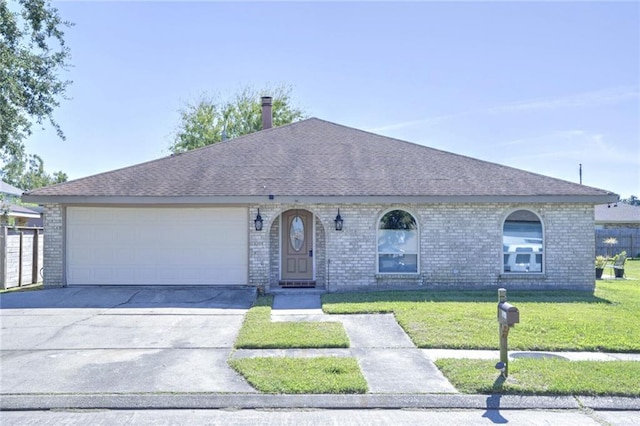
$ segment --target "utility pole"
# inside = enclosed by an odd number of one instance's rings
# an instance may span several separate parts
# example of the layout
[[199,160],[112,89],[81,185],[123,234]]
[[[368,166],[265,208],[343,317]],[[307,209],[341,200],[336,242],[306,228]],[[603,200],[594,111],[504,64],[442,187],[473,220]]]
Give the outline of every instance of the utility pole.
[[580,162],[579,167],[579,180],[581,186],[582,184],[582,165]]

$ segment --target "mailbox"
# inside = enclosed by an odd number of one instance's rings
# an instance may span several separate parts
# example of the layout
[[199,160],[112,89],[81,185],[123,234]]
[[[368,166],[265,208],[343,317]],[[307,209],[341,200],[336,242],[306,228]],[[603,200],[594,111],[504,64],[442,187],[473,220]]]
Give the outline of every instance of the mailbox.
[[514,306],[506,302],[500,302],[498,305],[498,320],[500,324],[508,325],[510,327],[514,325],[519,322],[519,310]]

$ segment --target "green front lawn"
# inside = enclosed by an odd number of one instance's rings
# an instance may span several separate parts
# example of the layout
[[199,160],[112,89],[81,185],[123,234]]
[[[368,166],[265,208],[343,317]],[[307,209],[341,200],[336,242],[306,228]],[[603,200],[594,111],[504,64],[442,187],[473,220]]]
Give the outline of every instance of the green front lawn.
[[517,359],[509,362],[509,377],[505,380],[494,370],[495,361],[464,359],[441,359],[436,361],[436,365],[458,390],[465,393],[478,393],[482,394],[493,393],[552,395],[628,396],[635,397],[640,396],[640,362],[626,361],[593,362],[589,361],[571,361],[556,359]]
[[[583,292],[555,291],[509,291],[508,301],[520,309],[520,323],[509,333],[509,348],[515,350],[638,352],[640,352],[640,261],[628,260],[626,264],[626,280],[598,280],[594,295]],[[418,347],[426,348],[481,349],[496,349],[498,345],[498,336],[496,316],[497,291],[392,291],[371,293],[323,294],[323,311],[336,314],[393,312],[397,320]]]
[[338,322],[271,322],[270,318],[271,312],[272,296],[264,296],[257,299],[255,304],[247,313],[235,343],[236,349],[313,348],[349,348],[349,340],[342,324]]
[[326,357],[308,358],[268,358],[249,358],[229,360],[231,367],[244,376],[253,387],[262,392],[269,393],[308,394],[343,394],[366,393],[368,389],[366,381],[360,371],[357,361],[353,358]]

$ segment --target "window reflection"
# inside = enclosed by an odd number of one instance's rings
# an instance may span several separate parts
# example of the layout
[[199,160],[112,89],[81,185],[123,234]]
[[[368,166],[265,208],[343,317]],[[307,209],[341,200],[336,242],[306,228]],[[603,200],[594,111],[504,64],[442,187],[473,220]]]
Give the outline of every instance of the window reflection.
[[292,221],[290,228],[290,240],[292,248],[296,251],[300,251],[303,246],[305,237],[304,232],[304,224],[302,220],[299,216],[295,216]]
[[543,271],[543,236],[542,225],[537,215],[529,211],[523,210],[519,210],[509,215],[505,221],[503,228],[503,254],[504,272],[526,273],[535,272],[539,273]]
[[405,211],[399,210],[394,210],[385,214],[381,219],[378,226],[378,239],[377,243],[378,259],[378,272],[383,273],[416,273],[418,270],[418,235],[416,222],[412,215]]

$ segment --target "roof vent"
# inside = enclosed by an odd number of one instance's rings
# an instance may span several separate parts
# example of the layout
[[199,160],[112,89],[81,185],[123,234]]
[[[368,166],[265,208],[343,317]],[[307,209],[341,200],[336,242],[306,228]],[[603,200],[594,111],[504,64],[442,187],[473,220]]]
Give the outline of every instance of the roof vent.
[[263,130],[267,129],[272,128],[272,97],[268,96],[264,96],[261,98],[262,102],[262,128]]

